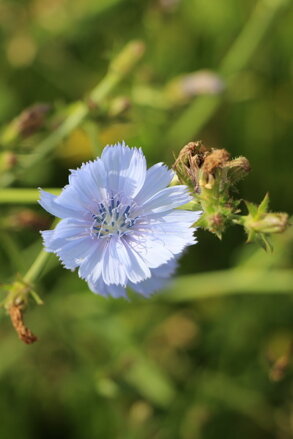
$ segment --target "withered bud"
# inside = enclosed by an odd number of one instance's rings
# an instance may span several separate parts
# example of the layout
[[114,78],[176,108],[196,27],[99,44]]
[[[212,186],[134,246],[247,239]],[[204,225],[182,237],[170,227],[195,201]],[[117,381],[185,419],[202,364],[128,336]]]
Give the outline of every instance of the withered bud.
[[51,106],[44,104],[37,104],[26,109],[22,112],[18,118],[17,122],[19,134],[24,137],[28,137],[34,133],[44,125],[45,117],[51,108]]
[[196,189],[197,189],[198,185],[198,176],[199,170],[210,152],[209,149],[204,146],[200,140],[196,142],[190,142],[182,148],[173,166],[174,169],[177,174],[180,181]]
[[125,113],[131,106],[131,102],[129,98],[124,96],[120,96],[113,99],[113,100],[110,105],[109,112],[109,116],[114,117],[120,116],[121,115]]
[[225,85],[221,78],[214,72],[209,70],[202,70],[179,76],[174,78],[166,84],[165,93],[171,102],[175,104],[182,104],[190,100],[195,96],[204,95],[213,95],[221,93],[224,89]]
[[229,161],[230,155],[225,149],[213,149],[209,155],[207,155],[203,163],[202,168],[203,172],[207,173],[208,174],[213,174],[213,173],[217,168],[222,167]]
[[19,337],[23,342],[27,344],[31,344],[37,341],[38,339],[25,324],[23,319],[23,315],[22,308],[20,304],[15,304],[10,307],[8,311],[11,319],[12,324],[16,331]]
[[45,216],[38,213],[31,209],[26,208],[13,213],[7,218],[7,228],[19,229],[26,228],[36,230],[42,230],[48,228],[50,225],[50,220]]
[[247,158],[241,156],[237,158],[227,162],[224,166],[228,171],[228,176],[231,182],[235,184],[236,183],[245,177],[250,172],[251,168],[250,164]]
[[217,183],[223,187],[226,186],[229,190],[229,185],[232,186],[238,181],[248,174],[250,167],[249,161],[245,157],[241,157],[231,160],[229,152],[225,149],[220,149],[208,148],[199,141],[197,142],[191,142],[184,146],[180,152],[178,157],[174,164],[174,168],[180,180],[184,183],[192,187],[197,193],[201,188],[211,189]]
[[14,153],[10,151],[5,151],[0,154],[0,171],[8,171],[15,167],[17,165],[18,159],[15,153]]
[[269,374],[270,379],[275,382],[281,381],[284,377],[288,368],[289,364],[289,355],[283,355],[276,360],[272,366],[270,371]]

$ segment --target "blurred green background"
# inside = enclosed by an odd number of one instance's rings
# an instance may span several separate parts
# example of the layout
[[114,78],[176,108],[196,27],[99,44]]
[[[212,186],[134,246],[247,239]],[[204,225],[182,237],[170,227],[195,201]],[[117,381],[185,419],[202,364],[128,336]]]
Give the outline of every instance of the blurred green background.
[[[0,167],[3,174],[13,175],[15,163],[40,154],[42,142],[75,110],[74,102],[83,99],[88,105],[89,113],[81,125],[62,140],[46,156],[13,182],[16,187],[62,187],[67,182],[68,170],[97,155],[105,145],[124,139],[129,145],[142,147],[150,165],[160,160],[172,165],[176,154],[187,141],[202,139],[205,144],[228,149],[233,156],[246,155],[251,162],[252,172],[240,187],[243,198],[258,203],[269,190],[272,210],[290,212],[292,205],[292,124],[291,95],[293,20],[292,2],[288,0],[40,0],[1,0],[0,5],[0,46],[1,60],[0,83]],[[245,236],[239,228],[227,231],[222,242],[205,232],[198,231],[199,244],[184,254],[172,300],[168,300],[168,290],[163,296],[148,300],[132,297],[131,301],[104,299],[93,295],[76,274],[62,269],[53,256],[37,288],[45,303],[43,307],[31,305],[26,315],[27,322],[40,339],[35,345],[25,346],[18,339],[4,310],[0,315],[0,439],[22,438],[183,439],[274,439],[290,439],[293,431],[292,296],[280,293],[257,295],[257,281],[249,283],[250,270],[258,268],[264,274],[292,268],[292,229],[276,238],[274,254],[268,254],[253,246],[244,246]],[[39,229],[47,228],[51,220],[37,205],[2,205],[0,224],[0,281],[5,284],[13,280],[15,273],[25,273],[40,249]],[[89,98],[90,92],[105,75],[109,64],[128,42],[139,38],[145,45],[145,52],[140,62],[97,107]],[[24,109],[38,103],[44,104],[39,118],[28,119],[26,114],[15,120]],[[236,271],[238,284],[231,284],[231,273]],[[242,292],[242,283],[249,285],[245,294],[232,294]],[[186,285],[190,296],[184,299]],[[216,270],[225,270],[219,278]]]

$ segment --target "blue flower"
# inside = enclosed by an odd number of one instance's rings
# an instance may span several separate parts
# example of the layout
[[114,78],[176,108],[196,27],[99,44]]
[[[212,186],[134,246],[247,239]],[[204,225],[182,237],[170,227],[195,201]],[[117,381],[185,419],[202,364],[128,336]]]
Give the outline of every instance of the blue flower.
[[101,156],[94,161],[83,164],[79,169],[71,171],[69,182],[60,195],[56,196],[41,190],[40,205],[50,213],[62,219],[54,230],[45,230],[42,234],[46,251],[55,253],[62,262],[65,268],[73,270],[78,267],[78,275],[86,280],[91,290],[105,296],[121,297],[126,295],[127,286],[146,296],[161,288],[176,269],[177,259],[186,247],[195,243],[192,225],[199,217],[199,212],[195,212],[175,209],[191,200],[186,186],[167,187],[174,175],[164,164],[158,163],[147,170],[145,157],[140,149],[127,147],[124,143],[105,147]]

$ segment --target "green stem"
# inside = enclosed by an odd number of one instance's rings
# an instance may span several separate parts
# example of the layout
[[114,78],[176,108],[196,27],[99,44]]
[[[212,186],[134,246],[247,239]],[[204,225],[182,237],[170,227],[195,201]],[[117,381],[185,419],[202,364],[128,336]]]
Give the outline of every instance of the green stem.
[[29,269],[26,273],[23,278],[23,281],[28,284],[31,284],[37,280],[41,273],[51,254],[42,249]]
[[[37,202],[40,197],[40,192],[36,189],[12,188],[8,188],[6,189],[0,189],[0,204],[33,204],[37,203]],[[49,188],[45,190],[55,195],[60,195],[60,189],[54,188]]]
[[80,101],[75,104],[71,113],[58,128],[39,144],[35,147],[36,153],[29,156],[22,166],[17,175],[5,174],[1,177],[1,186],[4,187],[11,185],[22,173],[27,171],[50,154],[58,144],[76,128],[77,128],[90,112],[90,105],[99,106],[102,102],[118,84],[130,72],[141,57],[144,51],[144,46],[142,42],[138,41],[132,41],[126,45],[114,60],[110,64],[108,72],[104,78],[90,93],[88,97],[88,103]]
[[[219,70],[219,74],[222,75],[229,85],[232,76],[240,72],[250,61],[262,40],[270,28],[277,14],[281,8],[285,8],[290,2],[290,0],[260,0],[256,5],[252,13],[250,18],[241,32],[222,61]],[[218,95],[216,96],[206,96],[198,97],[186,110],[172,126],[167,136],[167,143],[175,148],[197,135],[202,128],[210,119],[222,102],[222,97]]]
[[[35,260],[24,276],[22,278],[25,283],[30,284],[34,283],[39,277],[51,254],[47,252],[42,248],[37,256]],[[58,224],[59,220],[57,217],[53,222],[50,228],[50,229],[54,229],[57,224]]]
[[183,301],[204,299],[228,295],[248,293],[255,294],[280,294],[293,293],[293,274],[292,270],[283,269],[267,270],[246,270],[239,268],[233,269],[182,276],[175,279],[168,291],[162,297],[167,300],[174,301]]

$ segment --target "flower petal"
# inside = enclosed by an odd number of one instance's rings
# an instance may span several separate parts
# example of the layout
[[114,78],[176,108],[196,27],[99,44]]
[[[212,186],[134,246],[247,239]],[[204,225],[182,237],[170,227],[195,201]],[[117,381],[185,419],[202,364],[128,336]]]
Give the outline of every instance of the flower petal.
[[[139,254],[141,258],[144,262],[149,268],[156,268],[167,262],[172,259],[174,255],[164,243],[153,234],[149,230],[149,233],[139,234],[133,234],[128,238],[128,242],[134,250]],[[134,282],[138,282],[140,280],[134,280]]]
[[61,204],[56,203],[58,196],[52,194],[41,189],[40,190],[40,200],[38,201],[41,206],[50,213],[55,216],[59,218],[74,217],[80,217],[81,215],[79,210],[72,207],[72,205],[68,207],[67,207]]
[[188,193],[186,186],[181,185],[179,186],[169,187],[162,190],[157,193],[151,198],[144,202],[141,207],[138,207],[135,213],[142,216],[147,215],[151,213],[159,213],[171,210],[184,204],[188,203],[192,198]]
[[103,151],[101,158],[105,166],[107,174],[107,184],[108,190],[114,193],[123,193],[130,197],[134,197],[140,190],[144,184],[146,173],[146,161],[141,149],[127,147],[124,143],[111,146],[107,146]]
[[119,238],[113,237],[109,241],[105,252],[103,261],[102,274],[104,282],[108,285],[112,284],[126,286],[127,278],[123,263],[120,260],[118,250],[120,242],[119,243]]
[[177,266],[177,261],[175,257],[173,259],[155,269],[152,269],[151,272],[152,276],[150,278],[138,283],[134,283],[130,282],[129,285],[132,289],[141,294],[145,296],[148,296],[154,292],[163,288],[168,284],[170,278],[176,270]]
[[91,246],[89,249],[88,256],[85,260],[81,262],[78,274],[82,278],[88,281],[95,282],[101,275],[103,263],[104,255],[104,251],[107,244],[106,240],[92,240]]
[[135,201],[140,204],[151,198],[155,194],[169,185],[174,175],[173,171],[168,169],[167,166],[162,163],[158,163],[153,166],[147,170],[146,175],[145,181],[142,188],[136,196]]
[[119,245],[117,245],[117,252],[119,256],[120,263],[124,265],[126,274],[129,280],[134,282],[138,282],[150,277],[151,273],[149,267],[139,253],[135,249],[132,242],[125,239],[120,241]]
[[81,168],[71,171],[71,175],[69,177],[69,184],[65,186],[61,194],[57,197],[56,202],[58,205],[67,206],[76,206],[75,209],[86,212],[95,212],[96,207],[100,201],[104,199],[107,195],[106,178],[106,173],[103,162],[99,158],[97,160],[83,164]]
[[[160,216],[160,222],[164,222],[177,224],[178,226],[183,228],[187,225],[191,226],[192,225],[199,219],[202,213],[202,211],[190,211],[178,209],[176,210],[172,210],[171,212],[167,212]],[[155,215],[154,214],[154,219],[156,219]],[[152,216],[149,217],[152,218]]]
[[78,266],[81,259],[86,257],[89,249],[92,245],[92,240],[88,232],[89,226],[88,222],[74,218],[67,218],[60,221],[57,225],[54,230],[43,231],[41,232],[43,239],[46,251],[56,253],[62,261],[66,268],[72,269]]
[[160,246],[167,248],[174,256],[182,252],[186,246],[192,245],[196,243],[194,235],[194,229],[189,227],[185,224],[181,225],[177,223],[162,223],[157,224],[153,224],[149,226],[149,235],[147,239],[151,239],[154,235]]
[[106,297],[109,296],[116,298],[124,297],[125,298],[127,297],[125,288],[119,285],[108,285],[101,279],[103,278],[100,278],[94,282],[90,280],[88,283],[89,288],[95,293]]
[[59,222],[55,228],[52,232],[50,243],[53,251],[59,248],[61,243],[65,241],[80,238],[85,238],[90,236],[90,231],[91,223],[85,220],[74,218],[65,218]]
[[92,243],[90,238],[81,238],[73,241],[69,241],[56,251],[55,252],[62,262],[66,269],[73,269],[79,266],[82,260],[87,259],[88,255],[89,249]]

